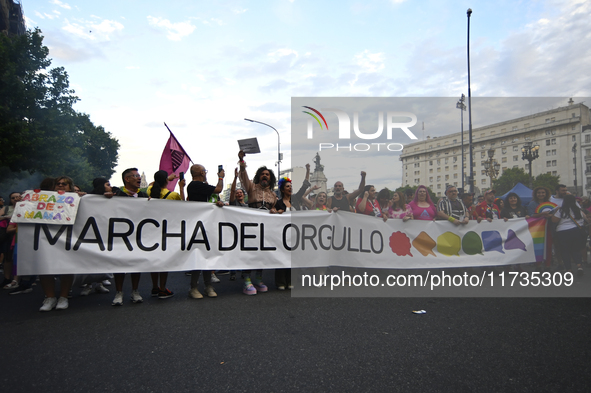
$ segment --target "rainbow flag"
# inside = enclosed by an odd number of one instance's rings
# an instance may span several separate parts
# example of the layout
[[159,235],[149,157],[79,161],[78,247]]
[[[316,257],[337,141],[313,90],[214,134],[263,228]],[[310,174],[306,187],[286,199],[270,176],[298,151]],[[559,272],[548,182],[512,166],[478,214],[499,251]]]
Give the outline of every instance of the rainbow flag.
[[541,217],[539,218],[527,218],[528,226],[529,231],[532,237],[534,245],[534,250],[536,262],[543,262],[545,259],[545,246],[547,239],[546,222],[546,218]]

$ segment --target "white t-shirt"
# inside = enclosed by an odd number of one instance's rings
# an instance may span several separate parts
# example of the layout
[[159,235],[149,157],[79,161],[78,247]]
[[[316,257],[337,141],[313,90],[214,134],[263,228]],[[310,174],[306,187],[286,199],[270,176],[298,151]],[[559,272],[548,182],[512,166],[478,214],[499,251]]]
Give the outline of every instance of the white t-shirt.
[[[577,228],[577,225],[575,224],[573,220],[575,219],[571,211],[572,220],[570,217],[564,218],[561,217],[562,211],[562,209],[558,209],[555,213],[554,216],[560,218],[556,231],[563,231],[568,230],[573,228]],[[583,227],[584,223],[583,217],[582,219],[576,220],[579,225],[579,226]],[[581,212],[582,216],[583,212]]]

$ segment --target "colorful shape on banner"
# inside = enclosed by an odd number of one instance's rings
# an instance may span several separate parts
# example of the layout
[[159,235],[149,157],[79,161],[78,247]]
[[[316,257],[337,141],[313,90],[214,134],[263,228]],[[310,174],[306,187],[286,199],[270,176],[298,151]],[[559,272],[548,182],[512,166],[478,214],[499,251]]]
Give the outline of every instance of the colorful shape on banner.
[[410,239],[405,233],[401,232],[393,232],[389,239],[389,243],[390,247],[395,254],[399,256],[404,256],[408,255],[412,257],[413,256],[410,251],[411,247]]
[[554,210],[557,206],[558,205],[552,202],[549,201],[539,204],[535,210],[535,213],[540,213],[546,211],[550,211]]
[[527,251],[526,248],[525,244],[518,238],[516,234],[513,230],[509,229],[508,232],[507,239],[505,242],[505,250],[510,250],[519,249],[523,251]]
[[498,231],[482,231],[482,239],[485,252],[486,251],[497,251],[504,254],[502,243],[502,237]]
[[412,244],[423,256],[432,255],[436,257],[436,254],[432,250],[437,244],[426,232],[422,231],[412,242]]
[[474,231],[470,231],[466,233],[462,239],[462,249],[466,255],[474,255],[478,254],[483,255],[482,248],[483,250],[483,245],[482,240],[478,234]]
[[537,218],[533,218],[529,217],[531,218],[526,219],[528,223],[528,228],[533,240],[535,257],[536,257],[536,262],[540,262],[544,261],[544,251],[546,236],[546,219],[542,217]]
[[442,254],[446,256],[452,256],[456,255],[459,256],[459,252],[461,248],[461,241],[460,237],[456,234],[448,231],[444,233],[437,238],[437,251]]

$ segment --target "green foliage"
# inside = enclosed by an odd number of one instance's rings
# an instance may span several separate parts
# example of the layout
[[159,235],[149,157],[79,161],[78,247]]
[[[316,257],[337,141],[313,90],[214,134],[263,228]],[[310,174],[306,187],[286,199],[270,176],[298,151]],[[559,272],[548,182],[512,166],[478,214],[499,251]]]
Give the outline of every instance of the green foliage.
[[79,99],[69,87],[68,75],[62,67],[50,69],[51,60],[47,58],[49,51],[42,43],[43,37],[39,28],[20,36],[0,35],[0,176],[2,180],[0,190],[13,189],[36,188],[41,177],[67,175],[85,190],[90,188],[94,177],[111,178],[117,162],[118,141],[101,126],[95,126],[86,114],[76,112],[72,107]]
[[493,182],[493,187],[496,191],[496,195],[503,195],[510,190],[519,182],[529,187],[529,175],[525,172],[523,168],[509,168],[504,170],[501,176]]
[[534,188],[539,186],[546,187],[551,190],[552,194],[554,191],[560,183],[560,176],[555,176],[550,174],[544,173],[546,174],[541,174],[535,177],[534,181],[533,182],[533,186]]
[[[501,176],[493,183],[493,187],[496,191],[496,195],[502,195],[506,193],[514,187],[519,182],[520,182],[529,188],[529,174],[522,168],[511,168],[505,170]],[[545,173],[537,176],[533,179],[533,187],[542,186],[547,187],[551,190],[554,191],[560,180],[559,176],[555,176]]]

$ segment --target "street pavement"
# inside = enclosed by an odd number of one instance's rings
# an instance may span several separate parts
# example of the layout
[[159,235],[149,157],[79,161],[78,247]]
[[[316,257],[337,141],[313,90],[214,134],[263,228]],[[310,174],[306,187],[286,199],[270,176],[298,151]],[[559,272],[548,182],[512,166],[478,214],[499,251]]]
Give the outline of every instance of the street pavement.
[[[171,273],[168,287],[177,294],[171,299],[150,298],[151,281],[148,274],[143,274],[140,289],[145,303],[133,305],[130,300],[130,278],[126,277],[124,307],[113,307],[114,286],[109,287],[112,293],[79,297],[80,288],[75,288],[68,310],[39,313],[43,295],[38,284],[30,294],[8,296],[8,291],[0,292],[1,332],[3,353],[0,359],[1,391],[6,392],[216,392],[373,391],[398,392],[591,392],[591,299],[583,298],[293,298],[290,291],[277,291],[271,286],[269,293],[247,296],[241,294],[241,281],[229,282],[229,276],[220,276],[222,282],[215,285],[219,298],[194,300],[188,297],[189,278],[182,273]],[[265,281],[272,285],[272,271],[265,273]],[[411,311],[425,309],[427,314],[417,315]]]

